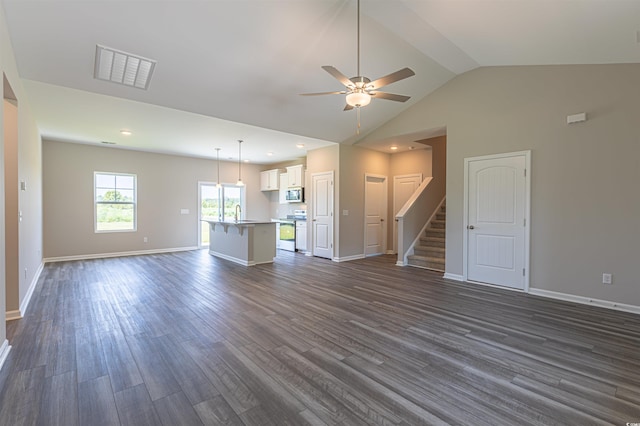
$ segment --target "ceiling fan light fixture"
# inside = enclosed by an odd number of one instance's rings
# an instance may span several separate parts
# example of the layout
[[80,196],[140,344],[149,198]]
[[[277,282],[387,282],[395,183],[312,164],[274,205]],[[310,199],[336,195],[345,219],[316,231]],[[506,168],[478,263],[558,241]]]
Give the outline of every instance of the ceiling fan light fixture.
[[371,95],[364,91],[356,91],[346,95],[346,102],[349,106],[356,107],[363,107],[368,105],[371,101]]

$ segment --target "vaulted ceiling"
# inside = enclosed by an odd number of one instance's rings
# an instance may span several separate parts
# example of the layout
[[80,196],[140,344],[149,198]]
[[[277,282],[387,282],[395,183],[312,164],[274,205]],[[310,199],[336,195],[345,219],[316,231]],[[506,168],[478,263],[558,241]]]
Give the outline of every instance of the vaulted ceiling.
[[[253,163],[272,163],[304,155],[304,151],[333,143],[352,143],[399,114],[454,77],[477,67],[506,65],[640,63],[640,0],[361,0],[361,73],[373,80],[407,66],[417,75],[387,86],[385,91],[412,96],[407,103],[376,99],[361,111],[361,130],[358,136],[356,111],[344,111],[344,95],[304,97],[299,93],[343,90],[343,85],[322,69],[322,65],[332,65],[349,77],[356,76],[356,0],[2,0],[11,41],[29,102],[44,137],[80,143],[114,142],[120,147],[214,158],[214,147],[221,147],[222,158],[237,158],[237,139],[244,139],[243,151]],[[97,43],[158,61],[148,91],[94,79],[94,56]],[[121,128],[133,131],[131,136],[120,135]],[[373,149],[387,149],[373,142]]]

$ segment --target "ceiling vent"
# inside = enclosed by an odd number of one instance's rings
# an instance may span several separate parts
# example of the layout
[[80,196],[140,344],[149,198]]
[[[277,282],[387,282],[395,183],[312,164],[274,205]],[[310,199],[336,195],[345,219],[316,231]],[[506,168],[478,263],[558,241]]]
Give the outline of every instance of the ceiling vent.
[[149,85],[152,74],[156,64],[156,61],[125,52],[100,45],[96,45],[94,78],[141,89],[147,90]]

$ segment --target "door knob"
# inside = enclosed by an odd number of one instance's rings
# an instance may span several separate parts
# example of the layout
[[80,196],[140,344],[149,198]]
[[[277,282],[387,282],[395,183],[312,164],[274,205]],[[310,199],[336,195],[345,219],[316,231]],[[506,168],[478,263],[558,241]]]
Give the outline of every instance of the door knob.
[[476,228],[472,225],[468,225],[467,228],[467,229],[472,230]]
[[381,222],[384,222],[384,219],[380,219]]

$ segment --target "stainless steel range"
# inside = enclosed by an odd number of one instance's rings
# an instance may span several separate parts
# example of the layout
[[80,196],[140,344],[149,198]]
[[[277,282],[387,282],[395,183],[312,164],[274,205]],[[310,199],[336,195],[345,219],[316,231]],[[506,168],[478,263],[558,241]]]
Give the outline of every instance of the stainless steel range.
[[283,250],[294,251],[296,250],[296,221],[306,221],[306,210],[294,210],[294,213],[289,215],[285,218],[279,220],[280,224],[279,239],[279,248]]

